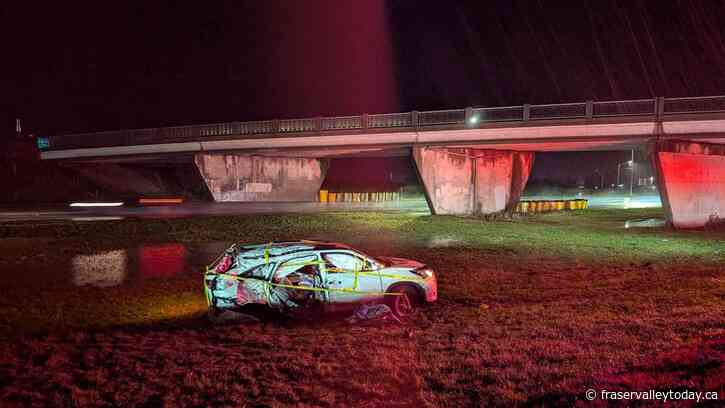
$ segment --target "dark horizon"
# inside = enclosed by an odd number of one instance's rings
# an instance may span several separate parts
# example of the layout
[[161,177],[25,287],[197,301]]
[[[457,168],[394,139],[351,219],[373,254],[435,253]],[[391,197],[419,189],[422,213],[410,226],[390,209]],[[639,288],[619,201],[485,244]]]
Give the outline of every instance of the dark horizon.
[[646,2],[514,2],[433,4],[405,1],[336,2],[321,0],[303,3],[267,2],[225,2],[213,7],[168,3],[160,5],[93,4],[71,8],[64,4],[43,5],[43,13],[31,5],[4,5],[0,9],[13,40],[1,87],[6,90],[6,131],[12,133],[15,117],[21,117],[27,129],[43,135],[62,133],[245,120],[436,109],[596,100],[709,95],[722,94],[725,87],[725,27],[716,23],[725,20],[725,5],[686,1],[651,4]]

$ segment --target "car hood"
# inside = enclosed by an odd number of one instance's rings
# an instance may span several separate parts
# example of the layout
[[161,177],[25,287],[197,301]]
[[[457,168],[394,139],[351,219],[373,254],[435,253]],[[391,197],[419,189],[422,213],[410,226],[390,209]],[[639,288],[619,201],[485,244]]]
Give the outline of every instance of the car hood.
[[412,260],[403,258],[391,257],[376,257],[380,260],[388,267],[399,267],[404,268],[415,269],[420,268],[425,266],[424,264],[417,261]]

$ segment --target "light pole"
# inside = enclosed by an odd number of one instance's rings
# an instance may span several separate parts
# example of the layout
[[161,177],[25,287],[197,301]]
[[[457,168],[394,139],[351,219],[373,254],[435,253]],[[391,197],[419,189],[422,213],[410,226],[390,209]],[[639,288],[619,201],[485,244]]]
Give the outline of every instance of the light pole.
[[629,162],[631,167],[630,186],[630,196],[631,198],[633,194],[633,190],[634,170],[634,151],[632,148],[631,153],[631,159]]
[[629,160],[629,161],[618,163],[617,168],[617,187],[619,187],[620,183],[620,172],[621,166],[626,164],[627,166],[632,167],[633,165],[633,160]]
[[603,174],[598,170],[600,169],[596,169],[595,168],[594,175],[599,176],[600,179],[598,185],[599,186],[595,185],[595,189],[600,188],[603,192],[604,188],[604,178]]

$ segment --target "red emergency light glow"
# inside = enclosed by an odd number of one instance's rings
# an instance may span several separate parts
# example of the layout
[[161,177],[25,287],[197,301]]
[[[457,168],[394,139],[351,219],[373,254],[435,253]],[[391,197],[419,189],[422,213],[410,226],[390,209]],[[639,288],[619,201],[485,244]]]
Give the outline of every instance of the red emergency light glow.
[[187,248],[181,244],[165,244],[163,245],[153,245],[141,247],[138,252],[139,267],[140,275],[144,278],[155,278],[172,277],[184,271],[188,254]]

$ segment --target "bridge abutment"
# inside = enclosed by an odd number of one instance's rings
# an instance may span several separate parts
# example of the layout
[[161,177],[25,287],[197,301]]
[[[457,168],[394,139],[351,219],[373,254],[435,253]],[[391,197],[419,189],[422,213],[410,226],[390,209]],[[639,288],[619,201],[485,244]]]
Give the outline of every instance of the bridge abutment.
[[656,144],[650,153],[653,166],[657,175],[657,181],[662,201],[669,223],[676,228],[697,228],[725,221],[725,145],[674,140],[672,141],[661,141]]
[[427,147],[413,147],[413,156],[433,214],[468,215],[493,214],[513,209],[521,196],[532,168],[534,153],[529,152],[467,148]]
[[322,160],[311,158],[293,158],[258,156],[233,153],[196,153],[194,161],[215,202],[240,202],[303,201],[316,201],[319,189],[324,179],[327,164]]

